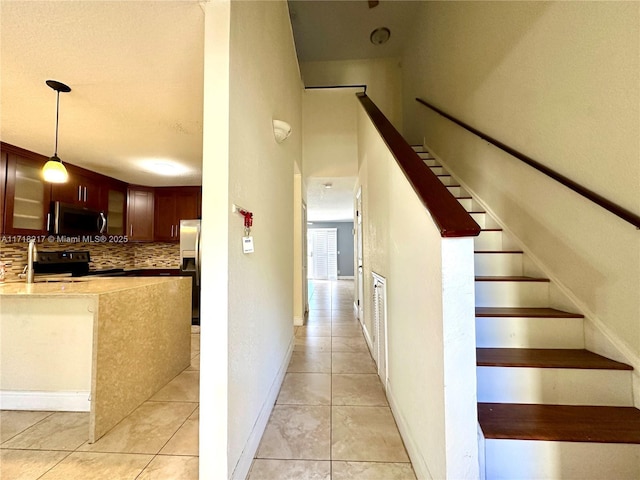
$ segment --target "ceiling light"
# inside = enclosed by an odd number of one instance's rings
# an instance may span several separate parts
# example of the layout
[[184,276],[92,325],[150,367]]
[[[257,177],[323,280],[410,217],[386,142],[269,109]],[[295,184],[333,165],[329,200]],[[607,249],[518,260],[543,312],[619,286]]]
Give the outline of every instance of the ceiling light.
[[326,189],[331,189],[332,187],[332,183],[326,182],[328,183],[324,183],[323,186]]
[[389,40],[390,36],[390,30],[385,27],[381,27],[372,31],[370,35],[370,41],[375,45],[380,45],[385,43]]
[[56,113],[55,144],[55,149],[54,154],[44,165],[42,170],[44,181],[52,183],[65,183],[68,179],[68,174],[61,160],[57,155],[58,141],[59,106],[59,98],[60,92],[67,93],[71,91],[71,88],[60,82],[53,80],[47,80],[46,84],[51,88],[57,92]]
[[153,173],[164,176],[179,176],[189,172],[189,170],[184,166],[175,161],[164,159],[150,159],[146,160],[143,160],[140,164],[144,170]]

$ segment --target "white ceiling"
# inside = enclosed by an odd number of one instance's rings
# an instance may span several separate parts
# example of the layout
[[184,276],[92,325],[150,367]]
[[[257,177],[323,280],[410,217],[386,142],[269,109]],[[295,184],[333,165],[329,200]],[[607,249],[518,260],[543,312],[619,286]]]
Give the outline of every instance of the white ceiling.
[[[375,8],[369,8],[367,0],[336,1],[328,0],[289,0],[289,6],[298,57],[301,62],[396,57],[401,55],[409,30],[408,26],[413,24],[416,12],[420,5],[420,1],[381,0]],[[375,45],[370,42],[370,35],[373,30],[380,27],[390,28],[391,34],[388,42],[382,45]]]
[[[49,156],[53,155],[55,126],[55,92],[45,85],[45,80],[54,79],[71,86],[72,92],[60,94],[59,156],[62,160],[133,183],[156,186],[167,185],[197,185],[201,183],[203,78],[203,13],[197,1],[4,1],[0,2],[1,25],[0,66],[1,140]],[[182,169],[167,177],[144,171],[144,162],[155,160],[174,162]]]
[[[354,190],[356,183],[356,177],[310,177],[307,183],[307,220],[316,222],[327,221],[353,221],[354,215],[353,202],[354,204]],[[324,184],[331,184],[331,188],[326,188]]]

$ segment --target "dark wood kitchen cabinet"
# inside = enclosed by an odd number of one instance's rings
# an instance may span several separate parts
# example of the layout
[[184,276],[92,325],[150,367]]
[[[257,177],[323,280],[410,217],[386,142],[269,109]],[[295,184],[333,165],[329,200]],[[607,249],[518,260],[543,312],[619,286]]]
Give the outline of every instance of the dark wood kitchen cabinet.
[[102,185],[101,190],[102,200],[101,204],[106,205],[107,217],[107,235],[124,235],[127,233],[126,216],[127,194],[127,184],[123,182],[111,179],[110,181]]
[[49,184],[44,181],[41,174],[42,165],[47,161],[46,157],[3,143],[0,146],[0,154],[3,160],[4,183],[3,220],[3,233],[11,235],[42,235],[47,233],[47,222],[51,189]]
[[175,242],[179,241],[179,225],[181,219],[193,219],[200,218],[201,206],[201,187],[157,187],[155,190],[155,198],[154,241]]
[[100,211],[106,211],[106,204],[102,203],[101,190],[101,185],[108,178],[85,169],[68,164],[66,164],[67,171],[69,175],[67,183],[53,184],[52,191],[52,200]]
[[127,227],[126,231],[129,241],[154,241],[154,189],[149,187],[129,186],[127,193]]

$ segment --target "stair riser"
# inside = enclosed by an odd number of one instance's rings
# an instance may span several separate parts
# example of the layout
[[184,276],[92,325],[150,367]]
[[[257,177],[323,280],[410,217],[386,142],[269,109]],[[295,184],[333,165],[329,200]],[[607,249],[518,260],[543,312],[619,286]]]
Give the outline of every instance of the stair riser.
[[478,402],[572,405],[633,406],[631,383],[632,382],[631,371],[582,369],[515,367],[483,367],[477,367],[478,395]]
[[559,442],[520,440],[486,439],[484,447],[485,455],[485,471],[487,480],[571,479],[592,480],[614,479],[619,480],[637,480],[640,476],[640,445],[584,443],[576,442]]
[[475,288],[476,306],[483,307],[549,307],[549,284],[546,282],[522,282],[500,281],[475,281]]
[[445,185],[449,185],[456,184],[456,181],[450,176],[442,176],[438,179]]
[[555,348],[580,349],[584,347],[583,318],[560,318],[492,317],[481,317],[476,319],[476,345],[481,348]]
[[476,253],[474,256],[474,261],[475,275],[480,276],[523,276],[523,258],[522,254],[504,253],[499,254],[493,253],[488,254],[482,253]]
[[455,197],[468,196],[466,192],[462,187],[458,186],[451,186],[447,187],[448,191]]
[[436,159],[427,159],[423,160],[426,165],[430,167],[437,166],[439,166],[439,164]]
[[434,174],[439,175],[443,175],[449,173],[441,166],[433,166],[435,167],[430,167],[431,170]]
[[481,231],[479,235],[474,239],[474,249],[478,251],[483,251],[481,250],[490,251],[499,251],[503,249],[503,243],[504,235],[503,231]]
[[474,209],[474,203],[472,199],[457,199],[458,201],[463,207],[467,212],[475,210]]
[[416,152],[420,153],[424,152],[424,147],[420,145],[416,146],[411,146],[412,149]]

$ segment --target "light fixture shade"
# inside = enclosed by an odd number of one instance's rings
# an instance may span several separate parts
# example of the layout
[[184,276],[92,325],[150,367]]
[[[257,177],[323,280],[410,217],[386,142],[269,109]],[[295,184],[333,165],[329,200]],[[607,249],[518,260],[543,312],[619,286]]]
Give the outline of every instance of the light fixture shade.
[[274,119],[273,122],[273,129],[275,138],[277,143],[282,143],[285,139],[289,137],[291,133],[291,126],[286,122],[280,120]]
[[42,169],[43,177],[46,182],[55,183],[63,183],[67,182],[68,178],[68,174],[66,169],[59,158],[54,155],[45,164]]

